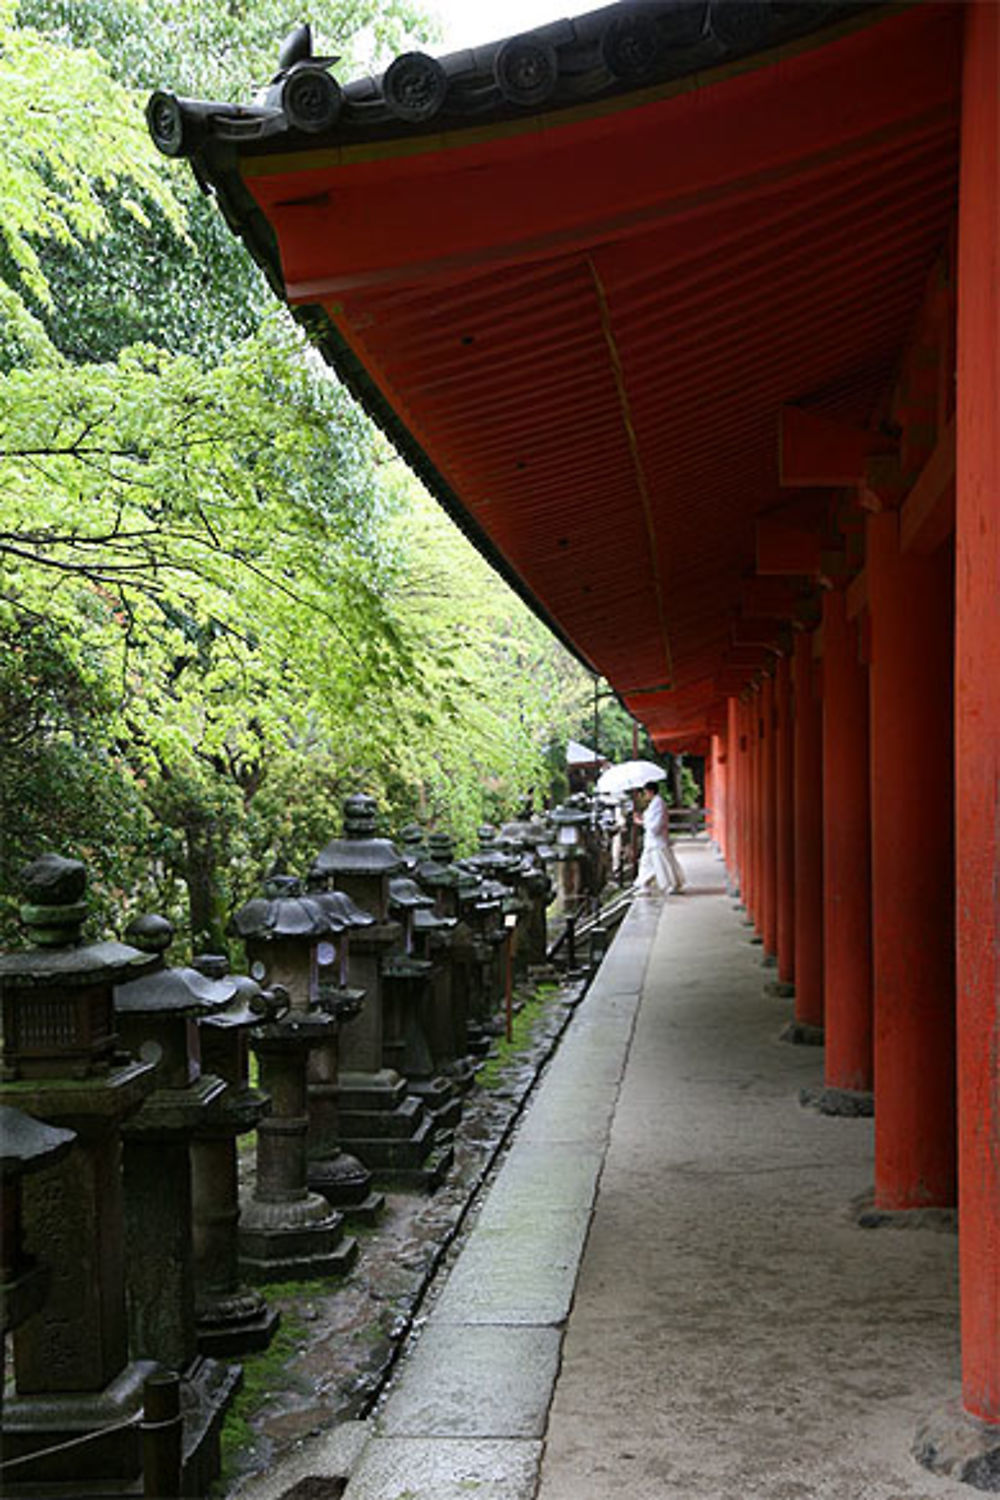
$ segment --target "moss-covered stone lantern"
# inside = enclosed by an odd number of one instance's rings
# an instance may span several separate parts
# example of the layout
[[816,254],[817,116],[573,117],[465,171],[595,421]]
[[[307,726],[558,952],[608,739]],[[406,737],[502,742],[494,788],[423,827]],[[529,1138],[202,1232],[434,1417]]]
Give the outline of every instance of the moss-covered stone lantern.
[[231,987],[188,966],[169,966],[165,958],[173,937],[172,923],[154,914],[136,918],[125,931],[131,942],[157,960],[147,973],[115,987],[115,1008],[123,1041],[155,1067],[155,1087],[123,1128],[123,1173],[125,1192],[125,1237],[130,1343],[133,1353],[180,1373],[183,1384],[185,1470],[189,1486],[206,1491],[220,1470],[219,1431],[222,1417],[239,1388],[240,1369],[200,1354],[197,1337],[191,1150],[196,1135],[222,1108],[229,1087],[222,1077],[202,1071],[197,1019],[220,1011],[231,1000]]
[[266,1348],[279,1324],[281,1315],[269,1306],[260,1290],[242,1281],[239,1268],[238,1225],[240,1217],[237,1143],[239,1136],[256,1128],[271,1106],[267,1095],[249,1084],[249,1032],[265,1015],[267,1006],[260,986],[246,975],[230,975],[226,956],[205,954],[194,957],[193,965],[204,977],[225,985],[231,995],[226,1005],[200,1018],[198,1025],[203,1069],[223,1079],[228,1086],[218,1108],[200,1125],[191,1146],[194,1229],[194,1262],[198,1347],[203,1353],[215,1356],[238,1355]]
[[46,1170],[65,1158],[76,1138],[74,1132],[49,1125],[8,1106],[0,1106],[0,1296],[0,1331],[5,1336],[19,1326],[40,1309],[49,1289],[51,1274],[47,1261],[27,1252],[23,1238],[21,1218],[21,1179]]
[[154,1086],[154,1067],[123,1052],[117,1039],[113,986],[149,968],[150,958],[135,947],[115,942],[84,943],[86,871],[81,863],[52,854],[35,861],[24,871],[22,918],[35,945],[0,957],[0,982],[5,1028],[4,1080],[0,1086],[0,1103],[78,1137],[75,1149],[47,1171],[22,1179],[21,1207],[25,1251],[50,1265],[51,1287],[40,1309],[13,1332],[15,1391],[4,1412],[2,1454],[5,1461],[88,1436],[86,1445],[38,1457],[20,1470],[24,1480],[39,1485],[71,1482],[129,1483],[139,1474],[141,1458],[138,1428],[125,1425],[141,1408],[143,1382],[154,1366],[129,1358],[126,1310],[120,1128]]
[[351,936],[375,926],[375,917],[361,908],[343,891],[314,891],[310,894],[327,916],[336,934],[336,940],[317,945],[318,994],[320,1006],[339,1021],[336,1033],[310,1053],[308,1069],[309,1127],[308,1142],[310,1187],[323,1195],[332,1205],[343,1210],[349,1221],[373,1225],[386,1207],[383,1193],[373,1190],[373,1173],[358,1157],[342,1149],[340,1115],[340,1050],[343,1028],[361,1017],[367,997],[364,989],[351,985]]
[[[444,949],[448,963],[440,965],[437,982],[444,992],[441,1003],[435,1010],[435,1018],[440,1017],[440,1026],[431,1042],[435,1055],[452,1059],[443,1067],[463,1091],[474,1081],[474,1069],[469,1058],[472,1048],[469,1031],[469,1019],[478,990],[481,968],[480,943],[464,916],[481,883],[479,877],[455,864],[453,840],[447,832],[435,831],[429,838],[429,857],[418,865],[415,875],[421,886],[435,897],[434,915],[448,923],[448,927],[437,932],[427,932],[423,939],[429,957]],[[418,929],[425,924],[426,918],[417,918]]]
[[405,1075],[409,1090],[424,1102],[440,1128],[452,1129],[460,1119],[461,1103],[455,1086],[437,1070],[428,1032],[429,1014],[435,994],[432,982],[436,965],[426,950],[426,942],[421,938],[418,953],[417,920],[422,915],[438,923],[447,920],[433,917],[434,897],[422,891],[415,881],[403,875],[390,881],[390,907],[402,926],[404,937],[403,952],[387,956],[383,966],[386,1006],[384,1056],[387,1063]]
[[343,1215],[309,1187],[307,1074],[310,1053],[334,1040],[339,1022],[319,1005],[318,945],[333,942],[337,934],[329,916],[313,897],[303,894],[300,883],[287,877],[269,883],[266,896],[249,902],[233,917],[232,930],[244,943],[252,977],[282,999],[251,1033],[251,1045],[258,1059],[261,1085],[272,1100],[272,1112],[259,1122],[257,1137],[257,1176],[252,1196],[244,1201],[240,1229],[240,1256],[243,1273],[257,1281],[298,1279],[341,1274],[355,1262],[358,1242],[343,1235]]
[[418,1098],[408,1092],[404,1078],[384,1061],[384,1009],[383,968],[385,961],[402,947],[402,928],[391,918],[389,881],[402,873],[403,860],[395,844],[377,834],[376,802],[366,794],[357,794],[345,800],[343,836],[328,843],[314,861],[309,880],[332,891],[341,891],[377,919],[371,927],[352,934],[349,960],[350,984],[366,992],[363,1014],[346,1031],[341,1044],[339,1096],[341,1143],[373,1170],[376,1180],[387,1186],[436,1186],[451,1162],[451,1149],[435,1139],[434,1123]]

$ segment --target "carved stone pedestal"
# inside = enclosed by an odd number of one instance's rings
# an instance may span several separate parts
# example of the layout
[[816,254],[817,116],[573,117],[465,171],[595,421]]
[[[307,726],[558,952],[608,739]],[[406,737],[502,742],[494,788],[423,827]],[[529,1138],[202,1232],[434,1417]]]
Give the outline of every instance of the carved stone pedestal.
[[253,1281],[301,1280],[343,1274],[357,1259],[357,1241],[343,1235],[343,1215],[333,1210],[323,1197],[307,1189],[307,1156],[306,1069],[309,1050],[321,1042],[335,1022],[327,1016],[296,1013],[290,1009],[252,1032],[251,1043],[259,1061],[260,1081],[272,1102],[272,1111],[258,1126],[257,1179],[252,1197],[244,1201],[239,1232],[240,1266],[243,1274]]
[[266,1095],[249,1086],[247,1041],[250,1028],[261,1019],[261,990],[252,980],[226,975],[226,959],[206,957],[194,962],[202,972],[233,984],[233,998],[224,1009],[202,1019],[199,1028],[203,1067],[225,1080],[228,1089],[218,1108],[199,1128],[191,1148],[197,1343],[200,1353],[217,1357],[258,1351],[267,1347],[280,1322],[280,1312],[269,1307],[262,1293],[240,1279],[238,1250],[239,1198],[237,1137],[257,1127],[271,1105]]

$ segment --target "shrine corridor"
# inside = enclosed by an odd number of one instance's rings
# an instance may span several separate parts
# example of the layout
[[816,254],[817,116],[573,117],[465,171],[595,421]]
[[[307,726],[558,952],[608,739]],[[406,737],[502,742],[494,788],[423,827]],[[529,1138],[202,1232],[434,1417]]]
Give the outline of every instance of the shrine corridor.
[[770,974],[725,888],[723,864],[705,843],[680,844],[690,888],[681,897],[637,899],[537,1092],[449,1276],[430,1299],[425,1322],[375,1419],[340,1429],[283,1470],[241,1491],[250,1500],[278,1500],[305,1479],[351,1474],[346,1500],[605,1500],[732,1500],[968,1500],[968,1487],[923,1470],[909,1452],[918,1428],[947,1397],[960,1398],[955,1233],[945,1226],[861,1228],[855,1216],[874,1175],[872,1121],[823,1117],[799,1104],[799,1089],[822,1083],[822,1050],[780,1040],[792,1003],[764,994]]

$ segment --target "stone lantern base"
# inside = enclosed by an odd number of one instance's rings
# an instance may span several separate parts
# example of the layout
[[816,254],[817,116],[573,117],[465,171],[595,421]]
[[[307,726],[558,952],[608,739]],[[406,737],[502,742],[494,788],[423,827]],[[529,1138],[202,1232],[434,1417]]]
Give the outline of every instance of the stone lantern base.
[[434,1121],[421,1101],[408,1091],[408,1084],[391,1070],[384,1069],[378,1074],[341,1072],[338,1089],[338,1105],[341,1143],[370,1169],[380,1187],[430,1191],[440,1185],[451,1166],[454,1154],[450,1138],[439,1134]]
[[[5,1498],[34,1495],[76,1497],[87,1483],[124,1487],[142,1476],[141,1434],[137,1419],[141,1416],[143,1383],[158,1368],[153,1361],[132,1361],[100,1391],[16,1396],[4,1402],[1,1459],[6,1464],[38,1452],[39,1457],[4,1471],[3,1492]],[[61,1446],[85,1438],[91,1439],[74,1447]],[[104,1438],[90,1437],[103,1429],[110,1429]],[[52,1448],[60,1451],[41,1455]]]
[[344,1151],[337,1150],[308,1161],[308,1185],[311,1191],[321,1196],[331,1207],[341,1211],[349,1224],[372,1226],[378,1223],[385,1209],[385,1194],[372,1189],[373,1173],[356,1157]]
[[197,1342],[200,1353],[219,1358],[261,1351],[268,1347],[280,1323],[280,1312],[269,1307],[261,1293],[252,1288],[244,1287],[197,1310]]
[[[4,1404],[1,1456],[4,1463],[37,1453],[41,1456],[5,1471],[3,1478],[3,1500],[79,1500],[86,1495],[141,1494],[143,1385],[147,1378],[165,1367],[152,1360],[132,1361],[100,1392],[16,1396]],[[182,1494],[206,1496],[220,1471],[220,1436],[223,1420],[242,1382],[241,1368],[199,1356],[182,1373]],[[106,1436],[91,1436],[107,1428]]]
[[345,1274],[356,1261],[358,1250],[357,1240],[343,1234],[344,1215],[333,1210],[321,1196],[311,1192],[294,1201],[286,1202],[249,1199],[242,1209],[239,1232],[239,1255],[241,1272],[252,1281],[260,1282],[313,1279]]

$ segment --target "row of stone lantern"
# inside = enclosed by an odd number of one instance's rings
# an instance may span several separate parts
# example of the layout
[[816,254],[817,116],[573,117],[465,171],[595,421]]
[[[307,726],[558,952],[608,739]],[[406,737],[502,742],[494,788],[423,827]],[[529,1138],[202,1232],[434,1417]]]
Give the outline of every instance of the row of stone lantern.
[[[226,958],[205,955],[188,968],[167,966],[170,924],[151,916],[132,923],[125,943],[82,944],[85,872],[78,863],[46,855],[29,870],[23,917],[36,946],[0,959],[5,1041],[0,1104],[32,1122],[5,1160],[4,1310],[14,1334],[15,1394],[5,1415],[2,1455],[29,1487],[90,1477],[127,1485],[140,1467],[138,1416],[144,1379],[166,1367],[182,1376],[185,1485],[202,1494],[218,1469],[218,1427],[240,1377],[229,1357],[266,1344],[278,1320],[253,1282],[334,1274],[350,1265],[357,1247],[344,1231],[345,1216],[372,1221],[382,1202],[372,1183],[434,1186],[450,1161],[449,1128],[474,1074],[469,1054],[487,1032],[503,990],[501,950],[513,951],[515,922],[532,910],[524,952],[538,955],[537,918],[549,891],[538,862],[483,833],[479,854],[458,865],[446,836],[409,840],[406,855],[375,833],[375,802],[355,796],[345,806],[345,833],[319,854],[305,884],[281,879],[237,914],[232,929],[244,941],[252,977],[229,975]],[[237,1139],[257,1130],[257,1176],[240,1203]],[[26,1274],[34,1254],[52,1268],[45,1300],[36,1312],[42,1278]],[[258,1059],[260,1088],[249,1085],[248,1047]]]

